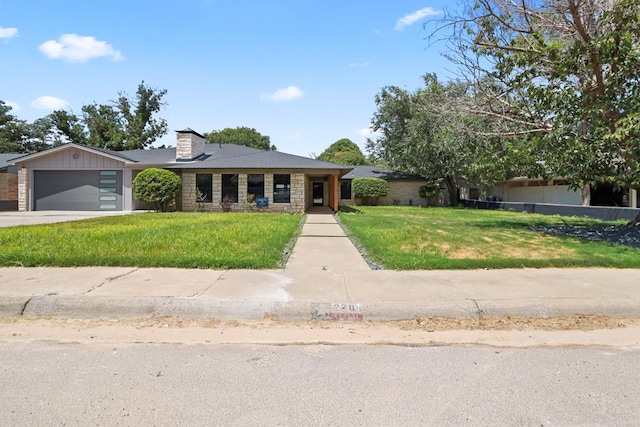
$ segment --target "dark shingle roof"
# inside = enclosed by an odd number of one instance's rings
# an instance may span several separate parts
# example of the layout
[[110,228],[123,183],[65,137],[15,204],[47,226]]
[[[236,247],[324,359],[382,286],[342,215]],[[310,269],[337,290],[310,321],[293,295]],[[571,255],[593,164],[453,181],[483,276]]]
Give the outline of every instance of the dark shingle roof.
[[175,162],[176,156],[176,148],[162,148],[160,149],[147,149],[129,150],[121,152],[134,163],[153,164],[162,164]]
[[125,151],[121,152],[134,162],[146,164],[158,164],[168,168],[183,169],[205,168],[226,169],[252,168],[275,169],[351,169],[350,167],[342,166],[331,163],[274,151],[269,151],[233,144],[205,144],[205,154],[193,160],[181,161],[176,161],[176,148],[169,148]]
[[422,176],[414,174],[410,174],[398,171],[382,169],[374,166],[355,166],[353,170],[342,177],[342,179],[367,178],[371,177],[380,178],[386,180],[425,180],[426,178]]
[[[86,148],[120,158],[127,162],[168,168],[183,169],[205,168],[210,169],[250,169],[254,168],[269,169],[299,169],[350,170],[351,167],[338,165],[331,163],[275,151],[269,151],[233,144],[205,144],[204,154],[193,160],[176,160],[176,148],[143,149],[120,151],[116,151],[91,147]],[[26,155],[15,154],[12,159]],[[2,158],[0,158],[0,165],[2,165]]]
[[0,169],[8,168],[9,164],[7,162],[14,159],[19,157],[24,156],[24,154],[8,153],[0,153]]

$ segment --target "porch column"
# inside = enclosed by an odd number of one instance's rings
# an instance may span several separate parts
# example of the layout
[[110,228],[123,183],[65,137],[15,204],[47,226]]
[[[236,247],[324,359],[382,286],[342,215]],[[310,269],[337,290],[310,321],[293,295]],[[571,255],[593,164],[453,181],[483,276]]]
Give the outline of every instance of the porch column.
[[330,182],[330,207],[336,212],[338,211],[339,201],[339,175],[335,174],[337,175],[332,175]]
[[30,211],[30,200],[29,177],[29,170],[25,168],[21,167],[18,170],[18,211]]
[[637,208],[638,203],[637,190],[632,188],[630,188],[629,191],[629,207],[636,208]]
[[123,186],[122,201],[122,210],[127,211],[133,211],[133,202],[132,179],[132,169],[128,168],[124,168],[122,172],[122,181]]

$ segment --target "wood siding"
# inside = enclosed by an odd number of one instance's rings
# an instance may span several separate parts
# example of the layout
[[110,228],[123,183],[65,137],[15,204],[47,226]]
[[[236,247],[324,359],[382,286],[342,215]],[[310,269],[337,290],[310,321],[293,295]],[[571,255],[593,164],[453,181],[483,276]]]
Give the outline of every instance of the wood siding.
[[[42,157],[36,158],[30,161],[25,162],[22,166],[31,169],[116,169],[124,167],[124,162],[119,161],[102,155],[77,149],[67,149]],[[77,153],[77,159],[73,157]]]
[[0,200],[11,201],[18,200],[18,175],[14,173],[0,173]]

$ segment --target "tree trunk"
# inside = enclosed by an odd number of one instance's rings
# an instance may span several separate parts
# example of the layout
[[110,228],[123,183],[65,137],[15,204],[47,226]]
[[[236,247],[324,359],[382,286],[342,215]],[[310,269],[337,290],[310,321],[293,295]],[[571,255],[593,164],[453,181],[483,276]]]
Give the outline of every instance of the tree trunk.
[[444,182],[448,192],[449,198],[450,206],[457,206],[459,201],[458,198],[458,188],[456,180],[452,177],[445,177]]
[[589,183],[585,184],[584,185],[581,190],[581,206],[590,206],[591,200],[591,187]]

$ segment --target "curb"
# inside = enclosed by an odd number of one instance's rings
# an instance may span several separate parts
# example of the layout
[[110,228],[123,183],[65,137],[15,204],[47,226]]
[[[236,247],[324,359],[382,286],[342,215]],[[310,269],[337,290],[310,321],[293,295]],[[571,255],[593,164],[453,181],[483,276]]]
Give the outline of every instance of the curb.
[[25,308],[32,297],[28,296],[18,296],[14,297],[0,297],[0,317],[13,317],[22,315]]
[[31,317],[44,316],[85,319],[107,318],[116,319],[151,317],[174,317],[194,319],[253,320],[272,318],[288,321],[385,321],[414,319],[420,317],[439,317],[461,319],[488,317],[556,317],[579,314],[586,315],[598,314],[613,317],[640,317],[640,306],[636,301],[625,299],[606,299],[494,300],[456,300],[434,301],[357,303],[353,302],[339,303],[310,301],[228,300],[179,297],[157,297],[36,296],[32,297],[0,297],[0,317]]

